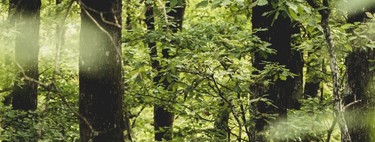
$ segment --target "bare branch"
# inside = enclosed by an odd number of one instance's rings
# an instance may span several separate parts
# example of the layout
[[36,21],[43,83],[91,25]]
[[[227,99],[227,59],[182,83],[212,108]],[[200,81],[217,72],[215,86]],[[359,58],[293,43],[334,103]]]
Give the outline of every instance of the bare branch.
[[351,102],[345,106],[344,105],[344,110],[345,110],[351,106],[362,101],[363,100],[354,100],[356,101]]

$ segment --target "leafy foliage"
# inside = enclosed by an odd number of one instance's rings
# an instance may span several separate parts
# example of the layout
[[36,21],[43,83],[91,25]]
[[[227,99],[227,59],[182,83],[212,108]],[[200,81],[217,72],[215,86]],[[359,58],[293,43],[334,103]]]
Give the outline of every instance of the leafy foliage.
[[[304,82],[321,80],[321,98],[301,99],[302,109],[289,111],[287,120],[275,120],[265,132],[267,139],[275,141],[281,140],[298,141],[325,141],[333,119],[331,106],[332,102],[330,73],[324,60],[329,57],[323,47],[326,46],[317,11],[310,8],[304,0],[281,0],[277,1],[265,0],[252,1],[248,0],[190,0],[185,14],[183,30],[175,33],[166,30],[162,27],[165,23],[164,12],[164,1],[155,1],[155,19],[156,31],[147,31],[144,21],[145,6],[137,0],[125,0],[129,4],[124,6],[123,21],[123,67],[125,95],[124,100],[132,129],[132,136],[134,141],[149,141],[153,139],[152,105],[156,104],[165,107],[176,114],[174,128],[174,141],[221,141],[215,136],[219,133],[215,126],[215,122],[221,114],[228,112],[229,121],[228,126],[231,140],[242,139],[248,141],[255,126],[253,119],[257,113],[254,107],[257,102],[265,102],[269,105],[276,105],[264,96],[255,96],[253,85],[269,86],[279,79],[284,80],[288,77],[296,76],[283,66],[276,63],[266,62],[264,70],[257,70],[252,64],[254,52],[262,51],[265,57],[276,52],[269,48],[270,44],[261,40],[253,34],[258,31],[252,29],[251,20],[251,8],[270,4],[276,9],[263,14],[264,16],[277,15],[284,13],[300,28],[300,32],[294,35],[294,48],[304,53],[305,68],[315,66],[315,71],[305,71]],[[33,112],[22,112],[14,110],[0,102],[0,141],[13,141],[38,139],[40,141],[79,141],[79,130],[77,113],[78,107],[78,80],[79,12],[77,3],[68,11],[69,0],[55,7],[53,0],[43,0],[39,62],[40,74],[39,100],[38,109]],[[343,17],[346,13],[341,9],[335,8],[331,19],[332,33],[336,44],[338,48],[339,66],[341,70],[345,70],[344,59],[347,53],[357,48],[370,51],[374,48],[373,23],[365,24],[347,24]],[[7,4],[3,3],[0,6],[0,51],[0,100],[4,101],[10,93],[15,77],[15,65],[13,61],[15,30],[7,21]],[[153,78],[158,74],[157,70],[153,70],[147,42],[156,42],[159,56],[155,59],[167,68],[159,71],[163,76],[160,81],[167,80],[172,83],[167,89],[154,83]],[[61,24],[65,30],[63,38],[56,38],[56,26]],[[161,51],[169,48],[172,58],[166,59],[161,57]],[[338,128],[334,127],[331,140],[340,140]],[[60,40],[64,41],[61,49],[56,49],[56,44]],[[180,0],[171,0],[170,5],[177,5]],[[54,91],[47,87],[52,84],[58,89]],[[65,12],[69,12],[67,19],[63,19]],[[373,13],[366,13],[370,18],[374,18]],[[347,29],[353,29],[353,34],[348,34]],[[342,83],[346,75],[341,74]],[[19,129],[24,131],[15,131]]]

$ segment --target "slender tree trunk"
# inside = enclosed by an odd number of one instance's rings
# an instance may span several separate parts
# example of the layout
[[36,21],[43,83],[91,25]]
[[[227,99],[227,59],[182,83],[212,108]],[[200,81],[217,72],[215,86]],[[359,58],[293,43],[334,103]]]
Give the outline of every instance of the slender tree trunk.
[[[264,6],[257,6],[253,8],[252,19],[253,29],[266,28],[269,30],[265,31],[259,31],[255,33],[261,40],[266,41],[272,44],[269,48],[276,50],[276,54],[265,56],[264,57],[264,53],[255,53],[253,65],[259,70],[263,70],[264,66],[262,62],[266,61],[273,62],[283,65],[292,72],[302,75],[302,64],[302,60],[300,53],[293,51],[294,53],[292,55],[291,40],[292,42],[291,36],[294,30],[290,18],[279,15],[275,21],[273,21],[275,15],[271,15],[263,16],[264,13],[273,10],[273,7],[269,4],[268,4]],[[285,118],[287,115],[287,108],[298,108],[299,104],[298,101],[293,101],[293,94],[298,92],[296,89],[301,87],[301,85],[296,85],[297,82],[301,83],[301,78],[295,78],[287,77],[286,80],[277,79],[272,86],[271,84],[268,89],[263,87],[259,87],[262,85],[257,85],[258,87],[252,88],[256,90],[258,97],[264,97],[265,94],[269,94],[266,98],[270,100],[273,104],[277,106],[276,108],[263,102],[260,102],[256,105],[259,117],[255,119],[255,127],[256,133],[262,132],[268,124],[268,118],[261,116],[266,116],[263,114],[278,114],[280,118]],[[265,141],[264,137],[255,133],[256,136],[254,137],[256,140]],[[292,59],[295,60],[295,63],[291,62]]]
[[[320,71],[322,67],[322,65],[319,59],[312,59],[307,63],[306,80],[304,92],[305,98],[310,98],[308,97],[314,98],[318,96],[318,91],[320,87],[320,83],[322,80],[322,79],[316,72]],[[310,55],[314,53],[309,53],[308,57],[309,56],[312,56]]]
[[[174,118],[174,114],[166,110],[161,106],[155,105],[154,108],[154,119],[155,139],[156,141],[169,140],[167,141],[172,140],[172,129]],[[145,15],[146,17],[145,21],[147,26],[148,32],[154,31],[155,30],[154,19],[154,5],[155,4],[146,2],[146,11]],[[160,71],[162,67],[160,65],[159,61],[155,59],[158,55],[157,56],[157,51],[156,42],[154,41],[149,41],[147,43],[150,50],[150,56],[153,70],[158,71]],[[161,76],[159,75],[155,77],[153,81],[158,85],[161,77]],[[164,81],[163,83],[165,88],[169,86],[168,82]]]
[[339,79],[338,68],[335,50],[334,44],[330,33],[329,21],[329,14],[326,15],[322,15],[322,21],[321,23],[324,30],[326,41],[328,45],[328,50],[330,58],[330,67],[332,71],[333,85],[333,94],[335,103],[334,106],[334,110],[336,118],[338,121],[340,127],[341,135],[341,141],[346,142],[350,142],[351,140],[348,130],[345,118],[344,117],[344,112],[342,104],[341,94],[340,91],[341,87],[339,83]]
[[[357,47],[353,44],[354,48],[352,52],[346,57],[346,63],[347,85],[347,89],[346,87],[348,93],[345,99],[345,104],[355,103],[348,108],[346,117],[348,122],[348,126],[349,132],[353,142],[371,142],[375,140],[372,136],[373,128],[371,119],[374,105],[374,101],[373,101],[375,93],[374,81],[375,77],[375,71],[370,69],[375,65],[371,60],[375,60],[375,51],[372,49],[366,49],[366,50],[362,47]],[[362,11],[358,11],[354,14],[348,15],[348,23],[363,22],[367,19],[366,18],[365,11],[375,11],[375,9],[370,9]],[[348,30],[349,34],[353,33],[353,30]]]
[[[298,101],[302,98],[303,94],[303,71],[304,63],[303,56],[303,52],[300,51],[292,46],[292,42],[296,45],[300,44],[301,43],[297,43],[298,39],[291,38],[291,51],[287,67],[290,71],[292,73],[296,75],[296,76],[287,79],[286,81],[291,85],[291,89],[292,93],[288,95],[292,96],[290,97],[288,104],[288,108],[291,109],[300,109],[301,105],[302,104]],[[290,36],[292,36],[292,34],[296,34],[300,33],[300,27],[293,23],[290,26],[292,32]]]
[[39,40],[39,28],[40,12],[41,0],[19,0],[14,2],[18,4],[13,17],[16,22],[16,30],[20,33],[16,36],[15,59],[16,63],[16,67],[18,71],[18,80],[15,82],[13,91],[12,93],[13,99],[12,103],[13,109],[20,110],[35,110],[37,106],[37,90],[38,86],[37,81],[39,76],[38,71]]
[[229,141],[229,128],[228,124],[229,120],[230,111],[228,110],[229,108],[223,100],[220,105],[221,110],[220,110],[218,115],[215,121],[214,126],[216,130],[215,135],[215,140],[222,141]]
[[82,0],[80,4],[81,8],[81,26],[79,68],[79,112],[81,116],[80,123],[80,142],[86,142],[90,141],[97,142],[102,142],[106,141],[115,142],[124,142],[123,129],[124,131],[123,106],[122,69],[121,36],[121,9],[122,7],[121,0]]
[[323,29],[323,33],[327,44],[328,44],[328,47],[327,47],[329,55],[330,63],[330,68],[332,72],[333,88],[334,106],[333,110],[338,123],[340,128],[341,136],[341,141],[346,142],[351,142],[351,138],[349,133],[348,130],[347,124],[344,115],[344,108],[342,102],[341,86],[339,82],[339,77],[337,61],[335,47],[335,45],[332,38],[331,31],[329,24],[330,14],[331,16],[331,10],[329,6],[329,1],[327,0],[323,0],[322,5],[320,6],[316,4],[313,0],[307,0],[308,4],[312,6],[313,8],[317,9],[321,16],[321,25]]
[[[158,141],[166,140],[168,141],[172,140],[173,128],[172,130],[174,119],[174,113],[167,110],[168,106],[154,105],[154,118],[155,140]],[[182,30],[182,26],[184,13],[185,9],[185,4],[186,4],[185,0],[181,0],[174,8],[165,14],[169,17],[165,17],[169,23],[165,27],[175,33]],[[155,57],[157,57],[157,51],[155,42],[149,42],[148,45],[150,49],[150,54],[152,62],[153,69],[159,71],[163,68],[158,61],[154,60]],[[154,22],[153,14],[153,10],[152,6],[148,4],[146,14],[146,23],[149,31],[155,29],[153,22]],[[168,59],[172,57],[169,54],[169,49],[163,49],[162,52],[163,58]],[[162,73],[160,72],[154,79],[155,83],[159,84],[162,77]],[[166,78],[162,83],[162,84],[167,91],[171,82],[168,82]],[[171,8],[169,0],[166,5],[166,8]],[[173,45],[173,40],[172,43]]]

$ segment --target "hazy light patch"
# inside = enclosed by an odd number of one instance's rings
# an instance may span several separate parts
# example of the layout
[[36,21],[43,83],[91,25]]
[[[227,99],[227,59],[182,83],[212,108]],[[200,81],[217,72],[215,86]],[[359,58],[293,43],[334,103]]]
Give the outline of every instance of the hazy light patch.
[[[305,111],[294,111],[288,114],[287,120],[281,120],[270,125],[269,130],[267,134],[268,139],[277,141],[282,140],[295,140],[297,141],[302,140],[307,137],[311,140],[325,140],[326,138],[327,132],[330,128],[332,124],[333,120],[332,112],[325,110],[316,110],[313,112],[306,113]],[[335,128],[332,135],[331,140],[335,140],[338,132]],[[337,124],[336,127],[337,129]]]
[[337,6],[338,8],[348,12],[350,14],[355,14],[356,12],[360,12],[360,10],[364,9],[362,8],[368,7],[375,6],[375,0],[343,0],[339,2]]
[[54,52],[54,48],[49,47],[52,45],[44,45],[46,46],[41,46],[39,50],[40,57],[44,58],[45,57],[53,57],[55,50]]
[[65,35],[68,36],[66,35],[78,34],[79,30],[80,27],[76,24],[74,23],[68,23],[66,26],[66,30]]

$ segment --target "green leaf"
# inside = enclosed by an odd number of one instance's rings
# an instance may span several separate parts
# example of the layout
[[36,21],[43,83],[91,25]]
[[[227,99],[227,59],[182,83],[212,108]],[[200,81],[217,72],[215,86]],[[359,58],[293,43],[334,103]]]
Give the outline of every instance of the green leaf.
[[213,9],[221,6],[219,5],[221,4],[223,0],[216,0],[212,2],[211,8],[213,8]]
[[292,19],[297,21],[298,20],[298,16],[295,12],[295,11],[290,8],[288,8],[288,11],[289,15]]
[[284,75],[280,74],[279,77],[279,79],[283,81],[287,80],[287,77]]
[[229,0],[226,0],[222,1],[222,3],[220,5],[225,7],[226,6],[230,4],[232,2]]
[[258,0],[258,4],[259,6],[263,6],[268,4],[268,0]]
[[295,4],[291,2],[286,2],[286,5],[289,5],[287,6],[295,12],[297,12],[298,6]]
[[204,0],[200,2],[196,5],[196,9],[197,8],[207,7],[208,3],[208,1],[206,0]]
[[170,0],[170,8],[174,8],[178,3],[179,0]]

